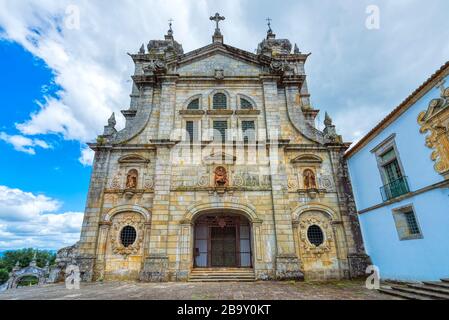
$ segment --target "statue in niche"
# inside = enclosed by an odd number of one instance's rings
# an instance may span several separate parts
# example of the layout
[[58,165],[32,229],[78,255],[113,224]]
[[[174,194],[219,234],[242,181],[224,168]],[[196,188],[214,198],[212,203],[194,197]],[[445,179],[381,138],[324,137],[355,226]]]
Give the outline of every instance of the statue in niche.
[[303,176],[304,178],[304,185],[305,189],[309,190],[310,189],[317,189],[316,177],[313,171],[309,169],[306,169],[304,172]]
[[138,174],[137,170],[133,169],[129,171],[127,176],[126,187],[128,189],[136,189],[137,187]]
[[216,167],[214,180],[216,188],[217,187],[224,187],[228,186],[229,181],[228,179],[227,172],[225,168],[220,166],[220,167]]

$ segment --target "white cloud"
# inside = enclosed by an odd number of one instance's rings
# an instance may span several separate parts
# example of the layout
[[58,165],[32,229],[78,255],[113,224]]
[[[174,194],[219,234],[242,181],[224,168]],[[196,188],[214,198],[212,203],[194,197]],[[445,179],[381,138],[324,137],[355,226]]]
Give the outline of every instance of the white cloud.
[[88,147],[85,147],[81,149],[81,157],[79,158],[79,162],[85,166],[90,166],[93,164],[94,156],[94,151]]
[[[44,60],[55,75],[54,83],[63,89],[54,97],[45,96],[38,111],[16,126],[24,135],[61,134],[65,139],[86,142],[94,139],[98,135],[112,112],[117,112],[128,107],[133,65],[126,52],[136,52],[140,45],[152,39],[161,39],[167,29],[167,19],[174,18],[175,38],[189,51],[210,43],[214,27],[207,17],[218,11],[227,17],[221,28],[227,43],[252,52],[266,32],[265,19],[269,14],[273,19],[273,28],[279,38],[287,38],[298,43],[302,51],[313,53],[306,66],[313,104],[319,109],[327,110],[337,119],[344,118],[350,108],[366,105],[375,105],[380,112],[370,116],[374,121],[362,121],[354,131],[347,123],[338,121],[341,130],[349,139],[367,132],[371,126],[403,99],[445,61],[449,55],[449,47],[446,40],[449,36],[448,21],[445,14],[449,9],[447,0],[436,0],[431,3],[416,0],[402,1],[375,1],[380,8],[381,30],[371,31],[365,28],[366,6],[372,4],[372,0],[348,1],[323,0],[316,3],[288,0],[277,3],[268,0],[252,1],[143,0],[99,1],[80,0],[75,2],[80,10],[80,29],[69,29],[65,27],[67,5],[74,4],[72,0],[24,0],[18,1],[0,0],[0,25],[4,30],[3,37],[20,44],[34,55]],[[124,125],[124,118],[118,118],[118,128]]]
[[52,147],[46,142],[42,140],[38,139],[33,139],[20,135],[9,135],[3,132],[0,132],[0,139],[13,146],[16,151],[23,152],[31,155],[35,155],[36,151],[35,150],[36,147],[48,149]]
[[17,248],[31,247],[45,249],[58,249],[62,247],[70,245],[78,241],[83,218],[83,213],[79,212],[68,212],[60,214],[56,213],[61,207],[60,202],[44,195],[37,195],[17,189],[13,189],[5,186],[0,186],[0,250],[19,249]]

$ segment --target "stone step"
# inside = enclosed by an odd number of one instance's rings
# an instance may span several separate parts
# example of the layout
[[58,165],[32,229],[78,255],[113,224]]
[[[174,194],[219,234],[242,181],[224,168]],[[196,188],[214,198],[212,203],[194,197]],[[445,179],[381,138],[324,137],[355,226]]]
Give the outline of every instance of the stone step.
[[424,281],[423,283],[430,286],[434,286],[444,288],[449,289],[449,284],[448,282],[436,281]]
[[448,300],[449,298],[449,287],[444,288],[444,287],[429,285],[424,283],[422,284],[409,284],[408,287],[420,290],[430,291],[446,295],[448,296]]
[[403,292],[430,298],[432,299],[443,300],[449,299],[449,296],[447,295],[434,292],[421,289],[416,289],[408,287],[397,286],[393,286],[392,289],[395,290]]
[[192,271],[189,277],[189,282],[251,282],[255,281],[255,274],[253,269],[244,269],[224,268],[219,269],[196,269]]
[[445,279],[440,279],[444,282],[447,283],[449,283],[449,278]]
[[191,276],[195,275],[196,276],[254,276],[254,273],[191,273]]
[[431,298],[422,297],[422,296],[404,292],[399,291],[384,287],[385,288],[380,288],[378,291],[385,294],[400,298],[408,300],[431,300]]
[[205,278],[207,279],[189,279],[189,282],[255,282],[255,279],[235,279],[225,278],[209,279]]

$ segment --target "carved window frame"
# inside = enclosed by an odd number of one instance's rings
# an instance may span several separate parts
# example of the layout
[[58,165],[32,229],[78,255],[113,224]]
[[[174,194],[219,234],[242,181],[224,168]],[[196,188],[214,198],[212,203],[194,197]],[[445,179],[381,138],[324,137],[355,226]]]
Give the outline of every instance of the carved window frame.
[[[399,207],[392,210],[393,217],[398,235],[400,241],[413,240],[419,240],[424,238],[421,226],[418,218],[413,204],[409,204],[404,206]],[[405,216],[406,213],[413,213],[417,227],[419,233],[413,234],[408,231],[408,227]]]
[[237,128],[238,136],[236,137],[238,142],[243,143],[244,141],[243,122],[246,121],[250,121],[254,122],[255,131],[255,135],[256,143],[259,139],[259,128],[258,117],[250,116],[242,116],[244,115],[237,117]]
[[388,185],[390,182],[387,176],[384,166],[391,162],[386,163],[382,162],[382,157],[388,152],[393,150],[395,154],[395,158],[398,162],[402,177],[405,177],[406,175],[400,156],[400,154],[396,142],[395,137],[396,139],[396,133],[393,133],[387,138],[379,144],[373,149],[372,148],[371,153],[375,155],[378,169],[380,174],[383,185]]
[[209,134],[208,134],[210,141],[216,143],[221,144],[221,142],[215,141],[214,140],[214,122],[217,121],[226,121],[227,123],[227,129],[225,133],[225,139],[224,143],[228,143],[228,142],[232,141],[231,134],[230,134],[232,130],[232,124],[231,117],[229,116],[224,116],[222,115],[212,116],[213,115],[209,116]]
[[182,141],[186,143],[190,143],[190,141],[187,137],[187,122],[192,121],[197,127],[197,131],[198,137],[196,141],[194,139],[193,143],[201,142],[202,140],[202,117],[200,116],[196,116],[190,115],[192,116],[184,116],[182,122]]

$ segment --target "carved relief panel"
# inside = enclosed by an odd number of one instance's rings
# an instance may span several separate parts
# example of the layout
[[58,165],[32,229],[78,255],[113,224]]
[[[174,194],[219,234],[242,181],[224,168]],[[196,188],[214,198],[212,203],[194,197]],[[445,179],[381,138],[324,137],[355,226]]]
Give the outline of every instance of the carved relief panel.
[[319,256],[332,250],[334,239],[333,232],[330,219],[324,214],[320,212],[310,211],[312,212],[307,212],[301,215],[299,219],[299,233],[300,245],[302,254],[306,254],[310,255]]
[[440,82],[439,87],[441,90],[440,98],[434,99],[430,102],[427,111],[421,112],[418,117],[418,122],[421,127],[420,132],[423,134],[428,134],[426,141],[426,146],[434,150],[431,155],[431,158],[435,163],[434,167],[437,172],[443,175],[447,180],[449,177],[449,88],[444,88],[444,82]]
[[141,254],[141,250],[143,246],[144,232],[144,220],[142,216],[138,214],[130,212],[131,213],[124,213],[116,215],[113,220],[109,242],[110,240],[111,250],[114,255],[121,255],[125,256]]

